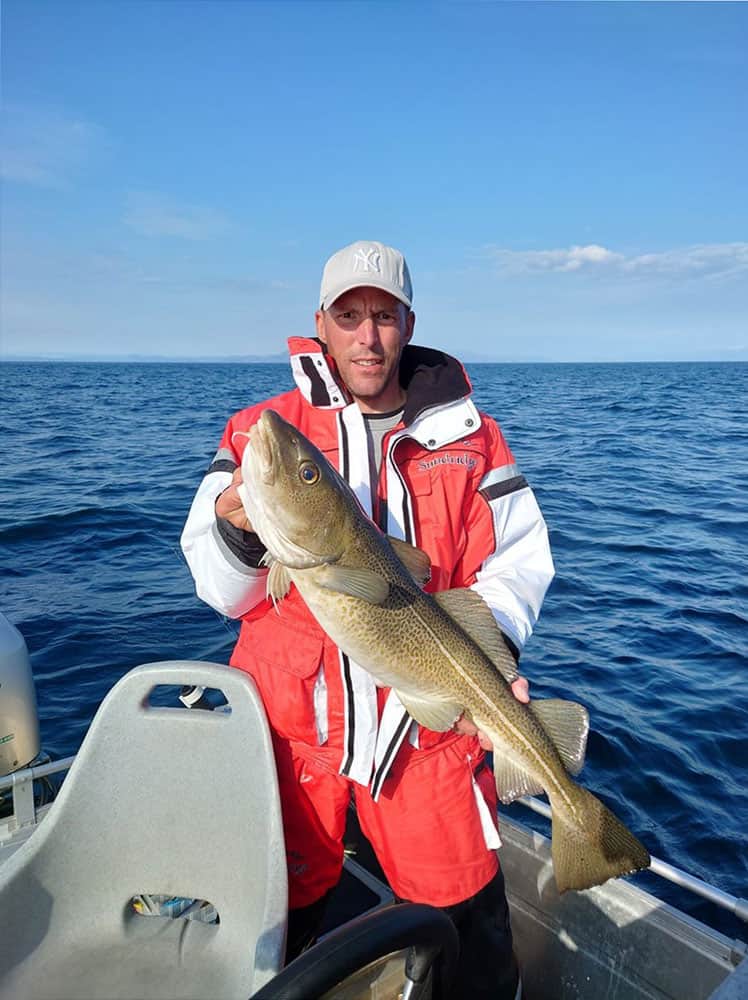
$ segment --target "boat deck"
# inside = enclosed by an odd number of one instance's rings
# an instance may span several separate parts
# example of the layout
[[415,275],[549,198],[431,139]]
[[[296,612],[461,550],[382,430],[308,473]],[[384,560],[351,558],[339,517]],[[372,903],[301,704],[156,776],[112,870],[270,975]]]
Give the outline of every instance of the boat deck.
[[[502,847],[500,855],[505,874],[517,954],[522,968],[525,1000],[727,1000],[748,999],[748,966],[745,942],[728,937],[699,922],[624,879],[618,879],[582,893],[571,892],[559,897],[552,876],[549,839],[525,825],[504,815],[501,823]],[[347,847],[344,875],[330,902],[323,927],[323,934],[365,912],[392,903],[392,894],[385,882],[378,864],[352,813],[346,839]],[[33,780],[70,766],[72,758],[3,779],[0,788],[13,789],[14,810],[0,820],[0,866],[33,832],[52,806],[34,806]],[[361,973],[331,993],[340,1000],[395,998],[403,986],[403,960],[402,955]]]

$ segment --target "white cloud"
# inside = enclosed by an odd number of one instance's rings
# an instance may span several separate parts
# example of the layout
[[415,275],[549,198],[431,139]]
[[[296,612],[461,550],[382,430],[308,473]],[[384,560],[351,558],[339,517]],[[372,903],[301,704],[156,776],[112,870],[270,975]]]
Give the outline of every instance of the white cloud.
[[701,244],[659,252],[625,255],[596,244],[546,250],[514,251],[496,247],[487,248],[489,257],[496,263],[500,272],[513,273],[553,272],[557,273],[585,271],[589,273],[668,277],[701,276],[712,279],[733,277],[748,271],[748,243],[735,242],[723,244]]
[[748,243],[736,242],[724,244],[703,244],[656,253],[636,255],[623,259],[623,270],[627,272],[666,275],[702,275],[713,278],[731,277],[748,271]]
[[2,151],[2,178],[7,181],[52,188],[66,188],[85,165],[102,142],[103,133],[98,126],[80,117],[61,110],[42,109],[10,102],[5,104]]
[[225,233],[229,227],[228,221],[224,215],[208,207],[177,202],[160,193],[140,191],[132,193],[128,196],[124,222],[141,235],[152,237],[166,236],[189,240],[203,240]]
[[498,264],[501,269],[514,272],[523,271],[542,271],[563,272],[580,271],[583,267],[605,265],[622,259],[620,255],[596,244],[583,246],[574,245],[565,249],[559,249],[524,251],[514,251],[497,248],[489,248],[490,255]]

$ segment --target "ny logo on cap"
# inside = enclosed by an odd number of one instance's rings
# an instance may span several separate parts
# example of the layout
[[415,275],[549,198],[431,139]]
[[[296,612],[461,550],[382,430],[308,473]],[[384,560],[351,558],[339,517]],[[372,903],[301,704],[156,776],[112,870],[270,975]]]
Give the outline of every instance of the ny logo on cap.
[[381,271],[380,265],[381,257],[381,252],[374,247],[367,249],[356,249],[353,260],[354,268],[354,272],[362,271],[367,272],[372,271],[378,273]]

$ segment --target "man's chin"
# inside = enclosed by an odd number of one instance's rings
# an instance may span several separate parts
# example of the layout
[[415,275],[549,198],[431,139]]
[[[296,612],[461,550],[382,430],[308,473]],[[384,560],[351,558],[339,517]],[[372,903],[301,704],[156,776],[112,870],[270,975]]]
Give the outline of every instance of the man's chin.
[[350,387],[353,394],[362,398],[370,398],[375,397],[381,394],[385,387],[384,380],[378,379],[359,379],[354,381]]
[[366,398],[375,397],[379,395],[385,390],[387,383],[386,373],[380,368],[366,372],[357,371],[352,373],[348,384],[349,388],[353,394],[362,398]]

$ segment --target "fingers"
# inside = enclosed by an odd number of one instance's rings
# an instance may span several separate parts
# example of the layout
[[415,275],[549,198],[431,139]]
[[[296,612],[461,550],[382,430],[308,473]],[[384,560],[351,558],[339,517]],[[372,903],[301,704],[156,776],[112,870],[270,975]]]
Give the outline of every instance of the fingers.
[[[488,736],[471,721],[462,714],[454,725],[454,730],[462,735],[477,736],[481,747],[487,751],[493,751],[493,745]],[[512,682],[511,687],[512,692],[515,698],[519,701],[526,704],[530,702],[529,685],[528,679],[520,675]]]
[[474,723],[466,718],[463,713],[454,725],[454,730],[462,735],[477,736],[480,746],[485,750],[489,752],[493,750],[493,745],[488,736],[482,731],[477,728]]
[[493,752],[493,745],[491,741],[486,734],[481,731],[477,732],[479,743],[482,749],[488,752]]
[[514,696],[517,700],[525,704],[530,702],[529,685],[528,679],[520,675],[511,683],[511,689]]
[[467,719],[463,713],[455,723],[453,728],[457,732],[464,735],[474,736],[478,734],[478,730],[474,723],[468,719]]
[[217,516],[226,520],[234,526],[244,531],[253,531],[252,526],[245,512],[238,490],[238,485],[243,482],[241,467],[237,467],[233,472],[231,484],[217,497],[215,504],[215,511]]

